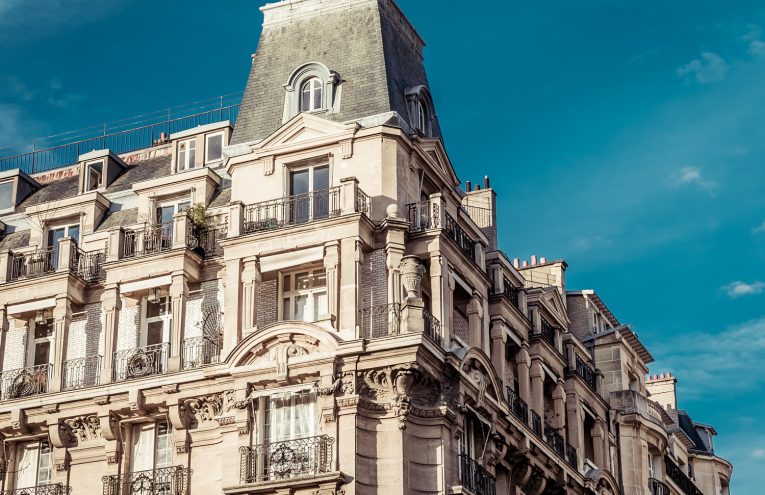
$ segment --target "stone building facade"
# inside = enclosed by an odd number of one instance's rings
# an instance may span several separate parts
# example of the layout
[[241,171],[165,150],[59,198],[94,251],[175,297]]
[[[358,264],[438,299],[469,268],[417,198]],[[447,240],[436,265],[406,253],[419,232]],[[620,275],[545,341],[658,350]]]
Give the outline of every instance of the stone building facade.
[[462,190],[445,149],[423,62],[423,41],[392,0],[291,0],[263,6],[263,30],[235,124],[223,117],[153,137],[149,146],[127,152],[96,148],[41,175],[23,165],[0,173],[0,422],[2,493],[141,495],[230,494],[569,494],[717,494],[730,478],[730,465],[713,455],[710,427],[695,423],[672,402],[665,411],[648,397],[667,392],[645,378],[651,358],[630,328],[620,324],[592,291],[567,292],[564,261],[513,262],[498,248],[495,194],[488,182]]

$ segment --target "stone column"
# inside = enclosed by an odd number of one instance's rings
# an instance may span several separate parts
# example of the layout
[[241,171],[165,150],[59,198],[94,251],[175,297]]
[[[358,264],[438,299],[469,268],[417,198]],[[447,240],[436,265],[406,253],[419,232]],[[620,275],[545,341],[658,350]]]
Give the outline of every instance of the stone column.
[[0,284],[3,284],[10,280],[11,276],[13,254],[10,250],[5,250],[0,252]]
[[553,405],[555,416],[555,421],[551,426],[557,429],[562,429],[565,427],[566,407],[566,395],[562,380],[559,380],[552,392]]
[[539,414],[540,418],[544,419],[544,377],[545,373],[540,362],[536,359],[532,362],[530,370],[531,390],[531,397],[530,408]]
[[531,364],[528,349],[528,343],[524,341],[521,348],[516,355],[516,359],[519,388],[519,395],[527,404],[531,404],[531,391],[530,368]]
[[58,259],[52,260],[56,265],[56,272],[66,272],[71,269],[70,262],[73,250],[78,249],[74,241],[71,237],[66,237],[58,240],[57,253]]
[[105,262],[115,261],[120,259],[124,245],[124,233],[121,227],[119,228],[113,229],[108,232],[109,238],[108,236],[107,247],[105,257]]
[[258,299],[258,295],[262,279],[262,275],[258,258],[254,257],[243,258],[242,282],[242,303],[241,312],[243,335],[256,330],[257,325]]
[[444,318],[445,316],[444,342],[450,345],[454,337],[453,321],[454,305],[454,292],[456,285],[456,280],[448,271],[448,263],[447,266],[447,273],[445,277],[446,287],[444,298]]
[[567,441],[573,448],[577,450],[578,458],[581,464],[583,453],[582,448],[584,444],[583,419],[581,411],[581,407],[577,396],[575,390],[569,390],[567,394],[566,407],[566,420],[567,426],[566,430],[567,434],[566,437]]
[[173,226],[172,237],[172,249],[181,249],[186,247],[188,243],[188,239],[187,238],[191,227],[188,215],[184,212],[179,212],[174,214],[172,222]]
[[9,329],[9,322],[6,308],[4,306],[0,306],[0,370],[5,370],[5,351],[7,336]]
[[100,380],[101,385],[112,382],[114,363],[114,354],[117,348],[119,316],[121,308],[121,300],[118,286],[115,284],[106,287],[101,296],[101,301],[103,310],[104,334],[104,354],[102,358],[102,364]]
[[598,468],[605,469],[607,468],[607,462],[605,453],[606,451],[606,445],[607,439],[605,434],[605,430],[602,419],[598,418],[595,423],[592,429],[593,445],[593,454],[594,458],[593,461]]
[[340,315],[338,326],[342,339],[352,340],[358,337],[357,323],[358,309],[358,298],[359,264],[361,257],[361,248],[358,241],[354,236],[340,240],[340,292],[339,309]]
[[186,302],[188,295],[188,287],[183,274],[172,275],[172,282],[170,286],[170,292],[172,311],[172,316],[170,342],[170,357],[168,361],[168,371],[177,371],[181,369],[182,352],[184,336]]
[[339,272],[340,250],[340,243],[336,241],[325,242],[324,261],[324,266],[326,275],[328,307],[327,310],[330,316],[333,327],[337,329],[337,318],[339,311],[339,302],[340,298],[339,287]]
[[476,291],[473,295],[467,306],[468,320],[468,324],[470,339],[469,345],[473,347],[477,347],[485,350],[483,346],[482,337],[483,329],[482,325],[483,311],[483,305],[480,296]]
[[[491,351],[490,353],[491,359],[503,384],[512,388],[512,384],[506,382],[507,368],[505,348],[506,348],[507,334],[504,321],[499,318],[492,320],[491,329]],[[505,394],[504,389],[498,393]]]
[[446,292],[445,287],[445,281],[443,275],[448,270],[445,266],[445,261],[439,252],[433,252],[430,257],[430,270],[431,308],[430,310],[433,317],[437,318],[442,324],[442,332],[443,332],[445,319],[443,314],[444,304],[443,297]]
[[62,390],[62,372],[66,356],[69,326],[71,321],[71,305],[67,298],[58,298],[53,312],[54,322],[54,357],[48,390],[50,392],[56,392]]
[[[345,177],[340,180],[341,186],[339,199],[340,203],[339,207],[342,215],[350,214],[356,212],[356,200],[358,185],[358,179],[355,177]],[[334,209],[332,204],[330,204],[330,210]]]
[[385,248],[386,256],[388,303],[396,303],[401,302],[402,298],[400,264],[404,254],[405,225],[402,219],[390,218],[385,220],[386,230],[386,246]]
[[244,204],[240,201],[232,201],[229,205],[228,227],[227,234],[227,238],[232,238],[240,236],[244,233],[245,213]]
[[225,359],[230,352],[238,343],[241,339],[241,295],[242,259],[225,260],[224,297],[224,318],[223,343],[221,355],[221,359]]

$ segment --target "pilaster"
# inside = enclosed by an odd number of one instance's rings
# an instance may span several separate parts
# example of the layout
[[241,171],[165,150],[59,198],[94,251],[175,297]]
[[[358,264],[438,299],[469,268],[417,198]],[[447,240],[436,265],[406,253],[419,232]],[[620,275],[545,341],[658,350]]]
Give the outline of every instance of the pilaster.
[[169,372],[181,370],[182,351],[184,336],[185,319],[186,303],[188,295],[188,287],[185,278],[183,274],[176,274],[172,276],[172,282],[169,290],[171,299],[172,315],[170,342],[170,356],[168,362],[168,368]]
[[257,325],[258,299],[258,293],[262,281],[262,277],[259,260],[256,256],[243,259],[242,282],[242,309],[241,307],[243,332],[248,333],[254,331]]
[[71,320],[71,305],[68,299],[64,297],[56,299],[56,305],[53,311],[54,323],[54,345],[55,347],[53,364],[48,388],[49,392],[59,392],[62,388],[62,372],[63,366],[66,360],[66,350],[68,339],[68,333]]
[[241,295],[242,259],[232,259],[224,261],[226,266],[224,284],[224,316],[223,347],[221,356],[224,357],[234,348],[241,339]]
[[340,243],[336,241],[325,242],[324,257],[324,265],[326,276],[328,304],[328,313],[330,316],[333,327],[338,328],[337,319],[339,311],[340,290],[339,292],[340,274],[339,266],[340,258]]
[[112,380],[114,363],[114,354],[116,350],[118,333],[119,314],[121,309],[121,300],[118,285],[113,285],[105,288],[101,297],[104,319],[104,352],[100,380],[100,384],[110,383]]

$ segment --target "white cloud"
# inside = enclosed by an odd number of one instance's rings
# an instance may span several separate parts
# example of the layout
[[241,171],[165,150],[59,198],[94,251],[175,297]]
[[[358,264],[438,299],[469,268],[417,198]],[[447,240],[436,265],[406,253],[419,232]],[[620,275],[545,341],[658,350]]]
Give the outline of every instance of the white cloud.
[[755,40],[749,43],[748,53],[759,58],[765,58],[765,42],[759,40]]
[[765,221],[763,221],[763,223],[757,226],[752,228],[751,230],[753,234],[756,234],[765,232]]
[[[125,0],[0,0],[0,41],[22,42],[33,37],[49,35],[55,32],[56,28],[70,28],[100,19],[120,6]],[[24,33],[24,36],[17,36],[18,33]]]
[[673,180],[676,187],[693,185],[713,195],[718,186],[718,183],[705,177],[700,168],[693,166],[684,166],[673,174]]
[[712,52],[702,52],[700,58],[692,60],[683,66],[676,69],[677,76],[687,81],[694,80],[700,84],[706,84],[724,79],[729,67],[727,63],[718,55]]
[[757,281],[750,283],[739,281],[734,281],[720,288],[720,290],[724,291],[729,297],[734,298],[751,295],[756,295],[762,293],[765,288],[765,282]]
[[752,451],[751,455],[755,458],[765,458],[765,449],[759,448],[761,449],[756,449]]

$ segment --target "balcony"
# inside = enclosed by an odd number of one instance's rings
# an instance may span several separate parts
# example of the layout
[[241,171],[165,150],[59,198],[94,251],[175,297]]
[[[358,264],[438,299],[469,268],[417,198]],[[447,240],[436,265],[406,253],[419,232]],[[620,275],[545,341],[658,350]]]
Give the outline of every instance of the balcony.
[[103,264],[105,260],[105,252],[101,250],[88,251],[84,251],[75,246],[71,252],[70,268],[86,282],[91,283],[102,281],[105,279],[105,272],[103,269]]
[[173,243],[173,222],[159,223],[161,224],[150,225],[142,229],[126,230],[124,234],[124,240],[122,248],[121,258],[132,258],[159,253],[172,249]]
[[516,393],[510,387],[506,387],[506,393],[508,402],[510,405],[510,409],[513,415],[525,424],[528,424],[529,411],[527,403]]
[[502,296],[508,300],[514,307],[519,308],[519,288],[512,285],[511,281],[507,278],[503,276],[503,290],[495,287],[490,287],[490,295],[497,295]]
[[201,229],[190,233],[187,240],[187,246],[204,258],[211,258],[218,257],[223,255],[223,249],[220,245],[220,241],[226,238],[228,227],[226,224]]
[[248,484],[289,479],[301,477],[310,477],[332,472],[333,468],[333,449],[334,439],[325,434],[320,436],[260,444],[248,447],[241,447],[241,483]]
[[73,390],[92,386],[99,385],[102,359],[101,355],[95,355],[82,358],[67,360],[64,364],[63,374],[64,380],[63,386],[64,390]]
[[114,363],[113,380],[116,382],[129,379],[142,378],[148,376],[167,373],[167,362],[170,351],[170,343],[160,343],[137,348],[114,352]]
[[542,437],[542,421],[540,415],[536,412],[532,410],[531,413],[531,426],[532,430],[537,436]]
[[362,338],[371,339],[397,335],[400,333],[400,326],[401,308],[400,303],[392,303],[390,304],[376,306],[359,310],[359,326]]
[[597,381],[595,372],[583,359],[578,356],[577,355],[575,360],[576,368],[576,373],[588,386],[592,391],[597,391]]
[[58,263],[58,250],[51,247],[24,253],[13,253],[11,261],[11,273],[10,280],[15,281],[23,279],[28,279],[45,276],[49,274],[55,273]]
[[39,485],[32,487],[1,491],[0,495],[66,495],[71,492],[71,488],[61,483],[54,483],[56,484],[43,485]]
[[190,470],[181,466],[172,466],[136,472],[102,477],[104,495],[188,495]]
[[206,336],[198,337],[184,339],[182,345],[182,369],[185,370],[198,368],[219,362],[222,343],[220,338],[213,338]]
[[553,427],[546,423],[545,424],[544,435],[546,443],[557,453],[560,457],[565,459],[565,451],[566,447],[565,442],[561,434],[557,433]]
[[685,495],[705,495],[696,486],[693,482],[669,457],[665,457],[666,475]]
[[51,364],[44,364],[30,367],[0,372],[0,400],[8,400],[31,396],[46,393],[51,376],[52,368]]
[[67,269],[89,283],[101,281],[104,277],[103,265],[105,254],[102,250],[88,251],[82,251],[73,240],[64,240],[55,247],[49,247],[32,251],[12,253],[9,260],[10,266],[8,282],[31,279],[42,277]]
[[541,317],[541,323],[539,331],[539,334],[543,340],[547,342],[551,347],[557,351],[556,341],[556,337],[557,329],[543,317]]
[[410,222],[409,232],[412,233],[422,232],[431,229],[442,228],[447,237],[453,240],[464,254],[474,262],[477,242],[472,239],[469,235],[450,214],[443,210],[443,206],[440,201],[432,201],[428,200],[409,204],[407,206],[408,221]]
[[477,495],[496,495],[496,478],[492,475],[467,454],[460,454],[459,458],[460,472],[460,482],[462,487]]
[[441,348],[443,341],[443,336],[441,322],[436,318],[430,314],[427,310],[423,310],[424,326],[424,334]]
[[341,212],[340,197],[340,186],[311,192],[258,203],[245,207],[243,231],[245,234],[280,229],[290,226],[304,224],[339,216]]
[[649,478],[648,481],[650,492],[651,495],[671,495],[671,492],[668,486],[663,482],[657,479],[653,478]]
[[444,230],[448,237],[452,239],[455,242],[465,255],[473,261],[475,261],[476,243],[449,213],[445,213]]

